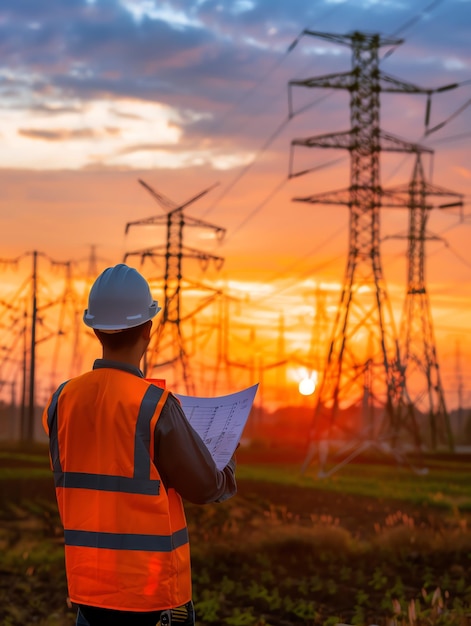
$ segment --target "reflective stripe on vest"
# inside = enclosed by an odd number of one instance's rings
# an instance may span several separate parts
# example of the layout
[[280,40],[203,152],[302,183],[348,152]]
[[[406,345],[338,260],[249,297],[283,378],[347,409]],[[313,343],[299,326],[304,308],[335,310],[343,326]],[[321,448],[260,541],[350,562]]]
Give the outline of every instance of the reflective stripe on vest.
[[119,550],[137,550],[157,552],[169,552],[188,543],[188,532],[186,528],[173,533],[172,536],[132,534],[124,534],[70,530],[64,530],[65,544],[71,546],[89,547]]

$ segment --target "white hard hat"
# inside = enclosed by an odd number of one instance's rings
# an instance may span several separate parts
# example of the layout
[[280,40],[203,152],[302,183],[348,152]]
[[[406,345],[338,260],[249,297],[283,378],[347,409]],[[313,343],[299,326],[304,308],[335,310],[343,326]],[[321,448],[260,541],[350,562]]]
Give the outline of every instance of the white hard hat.
[[84,311],[83,320],[86,325],[94,329],[106,331],[116,331],[128,329],[142,324],[151,319],[161,310],[157,301],[153,300],[148,283],[138,271],[122,263],[103,271],[101,275],[97,278],[89,293],[88,308]]

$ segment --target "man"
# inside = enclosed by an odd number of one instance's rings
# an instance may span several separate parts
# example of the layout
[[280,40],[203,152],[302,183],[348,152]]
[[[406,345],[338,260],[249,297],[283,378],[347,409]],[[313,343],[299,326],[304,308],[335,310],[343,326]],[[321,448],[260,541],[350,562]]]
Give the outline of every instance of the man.
[[59,511],[64,529],[66,570],[70,600],[78,609],[76,626],[152,626],[168,624],[194,625],[188,535],[182,499],[197,504],[222,501],[236,494],[235,460],[231,459],[223,471],[218,470],[204,443],[188,422],[175,396],[147,381],[140,370],[140,363],[149,343],[153,318],[160,310],[145,279],[133,268],[119,264],[105,270],[92,286],[83,320],[95,333],[102,346],[102,358],[96,360],[91,371],[63,383],[50,398],[43,415],[43,425],[49,436],[51,461]]

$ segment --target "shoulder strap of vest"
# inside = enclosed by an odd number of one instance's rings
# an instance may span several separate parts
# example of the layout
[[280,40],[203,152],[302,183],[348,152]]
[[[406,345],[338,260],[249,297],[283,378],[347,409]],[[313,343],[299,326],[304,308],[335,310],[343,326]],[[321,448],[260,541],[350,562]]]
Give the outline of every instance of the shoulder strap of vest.
[[53,395],[47,410],[47,420],[49,432],[49,445],[52,467],[54,472],[61,471],[61,467],[59,453],[57,426],[57,405],[60,394],[68,381],[64,381],[57,389]]
[[142,399],[136,426],[134,450],[134,478],[148,478],[150,473],[150,464],[153,457],[153,432],[156,423],[166,399],[168,395],[167,391],[155,385],[151,384],[146,391]]

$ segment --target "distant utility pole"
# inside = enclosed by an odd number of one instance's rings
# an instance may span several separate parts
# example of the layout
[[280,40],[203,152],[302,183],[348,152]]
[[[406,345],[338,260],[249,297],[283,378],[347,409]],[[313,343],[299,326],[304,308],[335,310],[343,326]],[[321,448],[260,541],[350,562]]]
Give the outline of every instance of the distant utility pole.
[[37,304],[37,262],[38,252],[33,250],[32,290],[31,321],[31,328],[30,337],[31,341],[30,348],[30,366],[28,414],[24,436],[25,441],[32,442],[34,439],[34,431],[35,395],[35,382],[36,360],[36,335],[37,315],[38,311]]
[[90,251],[88,259],[87,274],[87,278],[93,277],[97,276],[98,272],[98,262],[96,250],[96,245],[91,243],[90,247]]
[[[65,321],[63,309],[59,314],[59,328],[50,330],[47,335],[43,332],[48,329],[45,321],[44,311],[49,310],[60,302],[65,302],[70,294],[67,287],[65,296],[58,300],[52,300],[46,303],[42,302],[43,291],[38,269],[38,260],[45,255],[35,250],[24,254],[13,260],[0,259],[0,263],[12,264],[17,265],[20,259],[26,256],[32,256],[32,269],[30,278],[15,295],[13,305],[2,301],[1,305],[12,311],[16,311],[17,319],[12,321],[9,329],[11,334],[16,323],[21,323],[22,329],[18,337],[22,337],[22,369],[20,428],[20,439],[29,443],[34,442],[35,430],[37,350],[39,344],[53,337],[58,340],[64,334],[63,325]],[[20,350],[16,345],[17,339],[9,336],[9,350],[11,354]],[[70,271],[70,262],[60,262],[49,259],[52,265],[66,266],[69,277]],[[58,354],[57,345],[51,360],[54,364]],[[18,300],[24,305],[21,312],[17,307]],[[2,373],[1,377],[4,383],[8,378]],[[28,287],[29,295],[23,294]],[[14,380],[18,374],[12,373]],[[0,367],[4,366],[2,361]]]
[[225,229],[185,215],[184,209],[210,191],[214,185],[203,191],[181,205],[177,205],[140,179],[140,183],[166,212],[166,214],[127,223],[125,230],[126,234],[133,225],[167,225],[167,241],[165,246],[157,246],[142,250],[126,253],[124,260],[131,255],[138,255],[143,259],[158,256],[165,258],[164,293],[163,310],[156,330],[153,334],[145,362],[146,375],[150,377],[153,370],[165,366],[173,366],[176,373],[176,384],[181,379],[188,394],[194,394],[195,390],[182,330],[181,296],[183,275],[182,264],[184,258],[191,258],[199,260],[206,267],[211,260],[220,268],[224,260],[220,257],[184,246],[183,242],[184,226],[212,229],[220,241],[225,236]]
[[[427,232],[427,224],[432,208],[445,209],[463,207],[463,196],[426,182],[421,157],[418,153],[410,184],[387,190],[391,198],[404,196],[404,203],[396,206],[407,206],[409,210],[409,225],[407,235],[394,237],[408,239],[408,250],[407,287],[399,334],[399,341],[404,380],[395,430],[408,429],[418,447],[425,444],[434,451],[439,443],[446,445],[450,450],[454,449],[453,437],[442,384],[435,342],[430,304],[426,286],[425,242],[429,240],[440,240],[441,238]],[[428,202],[430,197],[450,199],[435,207]],[[420,427],[421,415],[427,417],[429,426],[427,438],[425,424]]]
[[455,347],[455,373],[457,388],[456,387],[458,407],[457,408],[457,431],[460,438],[463,434],[463,379],[461,365],[461,355],[460,344],[458,340],[456,340]]
[[[314,204],[342,204],[349,207],[350,217],[349,251],[342,291],[325,368],[321,382],[314,417],[309,450],[304,466],[315,456],[315,442],[337,439],[376,439],[389,437],[394,424],[398,386],[399,351],[391,307],[384,282],[380,253],[380,211],[382,195],[379,156],[381,151],[405,153],[432,152],[421,145],[404,141],[380,129],[380,92],[422,94],[430,96],[432,92],[389,76],[380,70],[378,52],[381,46],[398,46],[402,40],[357,32],[345,35],[330,34],[305,30],[304,34],[352,47],[352,71],[301,80],[290,81],[290,116],[291,112],[291,87],[344,89],[350,93],[350,130],[293,140],[290,167],[292,176],[293,149],[298,147],[347,149],[350,154],[350,186],[346,189],[293,199]],[[366,418],[362,413],[366,388],[369,408]]]

